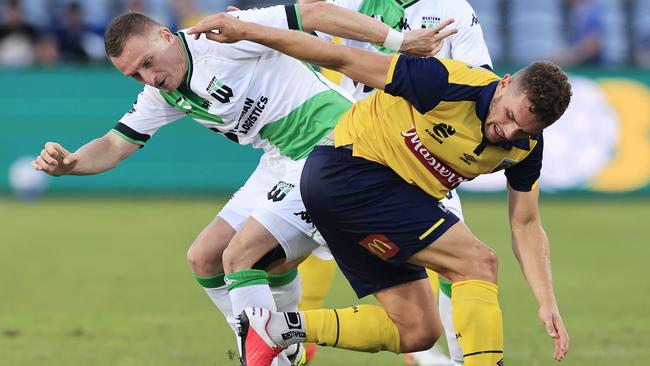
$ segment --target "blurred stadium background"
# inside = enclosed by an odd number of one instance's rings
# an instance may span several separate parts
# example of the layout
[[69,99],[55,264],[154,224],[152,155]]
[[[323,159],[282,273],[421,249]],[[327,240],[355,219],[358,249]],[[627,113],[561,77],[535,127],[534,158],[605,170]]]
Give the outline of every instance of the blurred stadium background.
[[[186,119],[164,129],[145,148],[113,170],[100,176],[51,178],[34,175],[27,163],[47,141],[56,141],[72,149],[106,132],[130,107],[141,86],[125,78],[105,60],[101,35],[110,20],[126,9],[141,10],[177,30],[192,24],[200,17],[232,5],[244,8],[280,3],[276,1],[247,1],[63,0],[0,0],[0,256],[0,365],[235,365],[226,352],[235,348],[230,332],[201,289],[195,284],[185,263],[185,251],[196,235],[254,168],[258,152],[239,147]],[[504,74],[534,59],[550,58],[567,66],[574,88],[574,99],[565,117],[546,132],[541,206],[545,227],[551,241],[556,289],[573,344],[566,365],[650,365],[650,331],[646,325],[650,306],[650,233],[647,224],[650,214],[650,0],[539,1],[533,0],[470,0],[479,18],[497,71]],[[466,220],[477,236],[496,249],[501,259],[500,279],[509,365],[553,365],[551,344],[538,323],[535,304],[510,251],[503,177],[497,174],[472,181],[462,192]],[[373,355],[322,349],[314,365],[401,365],[401,357],[387,354]],[[341,275],[326,304],[337,307],[357,302]],[[28,185],[17,194],[12,186]]]

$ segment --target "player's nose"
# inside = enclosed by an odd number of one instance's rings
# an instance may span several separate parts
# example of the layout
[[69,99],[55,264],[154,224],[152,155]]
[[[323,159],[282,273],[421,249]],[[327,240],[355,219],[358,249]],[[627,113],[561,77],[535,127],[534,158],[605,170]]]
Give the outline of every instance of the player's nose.
[[518,129],[516,125],[512,124],[507,124],[509,125],[503,126],[504,137],[505,135],[506,140],[510,141],[514,140],[518,138]]
[[156,87],[156,83],[155,74],[151,72],[147,71],[141,71],[140,74],[145,84]]

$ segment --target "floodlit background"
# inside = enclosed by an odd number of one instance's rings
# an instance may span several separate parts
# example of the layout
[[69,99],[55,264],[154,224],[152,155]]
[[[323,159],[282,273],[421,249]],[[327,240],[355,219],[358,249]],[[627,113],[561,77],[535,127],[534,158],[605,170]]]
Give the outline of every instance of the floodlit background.
[[[186,119],[160,130],[147,146],[112,171],[97,176],[52,178],[32,171],[29,163],[47,141],[57,141],[72,150],[107,132],[130,107],[141,86],[118,73],[104,57],[102,34],[109,21],[127,9],[144,11],[175,30],[189,26],[204,16],[232,4],[245,8],[278,3],[252,0],[228,3],[221,1],[89,0],[74,2],[63,0],[0,0],[0,365],[237,365],[226,353],[236,348],[230,332],[216,309],[192,277],[184,254],[198,233],[254,169],[259,152],[238,145]],[[650,365],[650,331],[646,325],[650,306],[650,229],[650,0],[470,0],[480,21],[498,74],[511,72],[533,60],[546,57],[564,65],[570,74],[575,96],[564,118],[546,131],[541,206],[544,225],[551,242],[556,292],[571,338],[571,349],[565,365]],[[552,365],[552,345],[538,321],[536,305],[511,252],[503,176],[500,172],[468,183],[462,193],[466,221],[480,239],[495,248],[500,258],[500,298],[504,312],[507,362],[513,365]],[[314,365],[401,365],[402,357],[386,353],[368,354],[321,348]],[[347,306],[358,302],[340,274],[326,302],[327,306]]]

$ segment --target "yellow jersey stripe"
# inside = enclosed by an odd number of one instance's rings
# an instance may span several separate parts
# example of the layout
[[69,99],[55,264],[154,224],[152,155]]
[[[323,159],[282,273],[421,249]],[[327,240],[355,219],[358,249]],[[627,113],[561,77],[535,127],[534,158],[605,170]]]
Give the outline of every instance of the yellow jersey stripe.
[[395,54],[392,58],[386,78],[385,84],[387,85],[391,83],[393,78],[394,73],[397,62],[400,56],[399,54]]
[[537,179],[533,185],[532,184],[531,190],[534,190],[538,187],[539,183],[539,179]]
[[441,218],[430,228],[417,239],[422,240],[429,235],[445,221],[445,219],[443,218]]

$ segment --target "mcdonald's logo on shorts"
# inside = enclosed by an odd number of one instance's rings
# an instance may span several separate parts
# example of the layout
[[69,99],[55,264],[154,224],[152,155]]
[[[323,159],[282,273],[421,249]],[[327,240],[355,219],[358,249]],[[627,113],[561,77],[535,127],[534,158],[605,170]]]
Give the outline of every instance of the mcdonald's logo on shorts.
[[385,261],[395,256],[399,252],[400,248],[396,244],[391,241],[385,236],[381,234],[370,234],[365,238],[358,243],[374,255],[380,258]]

